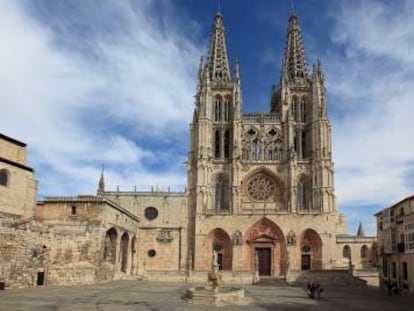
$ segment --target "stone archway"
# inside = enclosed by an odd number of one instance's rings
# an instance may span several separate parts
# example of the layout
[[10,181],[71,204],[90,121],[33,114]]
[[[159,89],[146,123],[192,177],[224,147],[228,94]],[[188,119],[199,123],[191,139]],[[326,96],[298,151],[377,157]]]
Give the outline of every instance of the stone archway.
[[300,248],[298,253],[300,254],[300,270],[322,270],[322,241],[320,236],[315,230],[311,229],[307,229],[300,235],[298,247]]
[[117,233],[116,229],[114,228],[110,228],[106,233],[105,238],[104,253],[103,257],[104,261],[114,264],[115,264],[116,254]]
[[121,236],[120,249],[121,268],[122,273],[123,272],[127,272],[128,258],[128,251],[129,237],[127,232],[126,232]]
[[205,266],[207,269],[211,269],[213,249],[217,251],[218,258],[218,262],[220,266],[219,269],[224,270],[232,270],[233,251],[230,237],[227,232],[220,228],[216,228],[209,233],[206,238],[205,243],[205,250],[204,254],[205,260]]
[[244,265],[246,269],[258,270],[259,275],[282,276],[286,274],[287,266],[287,252],[284,234],[280,228],[272,221],[264,217],[251,226],[245,236],[245,241],[247,242],[244,247]]
[[131,268],[130,273],[133,274],[135,273],[136,263],[136,256],[137,240],[135,235],[134,235],[131,242]]

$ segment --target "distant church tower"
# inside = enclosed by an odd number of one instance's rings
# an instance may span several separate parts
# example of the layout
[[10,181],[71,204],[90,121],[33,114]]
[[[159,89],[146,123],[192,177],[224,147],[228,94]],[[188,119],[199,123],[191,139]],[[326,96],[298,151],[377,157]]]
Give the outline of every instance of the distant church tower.
[[269,113],[242,114],[242,104],[239,65],[236,60],[231,74],[222,14],[218,12],[215,16],[210,42],[208,59],[200,62],[194,114],[191,126],[191,144],[188,162],[189,219],[188,236],[189,254],[194,270],[205,270],[209,268],[213,248],[218,254],[222,270],[244,271],[258,269],[261,275],[286,275],[288,269],[320,269],[328,265],[330,255],[322,250],[322,245],[332,248],[335,242],[335,232],[338,219],[336,214],[331,153],[331,129],[326,110],[326,94],[322,70],[319,62],[313,66],[313,72],[309,75],[301,31],[296,14],[290,16],[280,83],[272,92]]

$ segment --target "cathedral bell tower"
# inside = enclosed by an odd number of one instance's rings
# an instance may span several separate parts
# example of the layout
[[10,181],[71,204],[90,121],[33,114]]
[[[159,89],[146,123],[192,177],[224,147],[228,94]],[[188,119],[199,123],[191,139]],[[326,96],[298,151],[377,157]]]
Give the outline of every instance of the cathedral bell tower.
[[[299,23],[297,16],[293,11],[289,19],[284,59],[282,65],[282,70],[279,84],[273,91],[271,99],[271,111],[279,115],[284,125],[285,131],[288,135],[290,155],[291,185],[294,190],[291,196],[292,210],[311,210],[324,213],[335,212],[335,204],[333,178],[333,166],[331,152],[331,128],[326,111],[326,93],[324,75],[319,61],[313,65],[313,72],[309,75],[306,55]],[[310,173],[308,180],[302,180],[297,171],[304,168]]]
[[232,213],[232,191],[234,162],[238,160],[237,155],[237,143],[235,139],[240,131],[241,105],[241,93],[239,67],[236,60],[232,76],[230,70],[222,13],[217,12],[214,19],[214,23],[211,35],[208,59],[201,58],[198,74],[198,83],[193,120],[191,124],[191,148],[189,156],[188,166],[190,201],[194,213]]

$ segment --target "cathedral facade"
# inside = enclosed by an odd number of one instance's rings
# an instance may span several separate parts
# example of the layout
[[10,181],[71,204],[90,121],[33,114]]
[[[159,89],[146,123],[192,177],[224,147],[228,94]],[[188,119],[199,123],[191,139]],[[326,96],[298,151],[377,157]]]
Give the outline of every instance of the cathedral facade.
[[[251,276],[285,278],[311,271],[343,271],[351,267],[364,268],[374,265],[372,257],[374,237],[347,235],[345,217],[338,213],[335,200],[331,137],[331,127],[327,113],[326,93],[324,75],[319,61],[309,70],[297,15],[292,12],[288,23],[285,52],[279,84],[272,89],[269,112],[243,114],[242,108],[242,92],[239,65],[236,60],[231,71],[229,61],[223,17],[220,12],[215,15],[208,58],[200,61],[194,113],[190,129],[190,146],[187,168],[187,189],[182,192],[159,191],[107,191],[103,172],[95,196],[47,197],[31,209],[26,206],[28,202],[35,201],[36,191],[32,191],[17,215],[0,223],[0,234],[6,234],[0,243],[0,282],[5,281],[7,286],[19,287],[48,284],[81,284],[131,277],[165,280],[205,281],[207,271],[211,269],[213,250],[217,255],[217,260],[227,282],[252,282]],[[12,170],[23,169],[21,165],[4,153],[0,159],[0,198],[10,198],[12,193],[27,193],[27,185],[13,182]],[[13,150],[25,145],[3,135],[0,139]],[[13,204],[1,201],[0,211],[12,215]],[[25,279],[19,278],[14,274],[22,266],[26,267]],[[20,258],[16,264],[7,261],[12,256]],[[31,245],[37,245],[32,251],[22,251]]]
[[188,163],[189,221],[189,246],[192,251],[194,269],[208,269],[212,249],[218,251],[222,269],[237,270],[249,270],[258,269],[260,275],[286,275],[287,270],[329,269],[335,264],[336,234],[341,233],[343,220],[336,210],[334,188],[334,172],[331,150],[331,128],[326,110],[326,95],[324,77],[320,63],[314,64],[312,72],[308,72],[307,60],[297,16],[293,13],[289,20],[285,52],[279,85],[272,90],[269,113],[242,114],[242,92],[238,62],[230,71],[222,13],[216,13],[212,32],[208,59],[200,64],[194,116],[191,126],[191,146]]

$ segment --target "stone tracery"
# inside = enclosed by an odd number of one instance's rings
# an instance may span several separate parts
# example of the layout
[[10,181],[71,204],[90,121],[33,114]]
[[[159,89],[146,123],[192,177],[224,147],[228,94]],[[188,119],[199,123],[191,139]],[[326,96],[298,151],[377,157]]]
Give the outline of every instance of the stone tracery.
[[264,201],[269,199],[275,192],[275,183],[270,177],[262,173],[257,174],[248,181],[247,192],[250,198],[256,201]]

